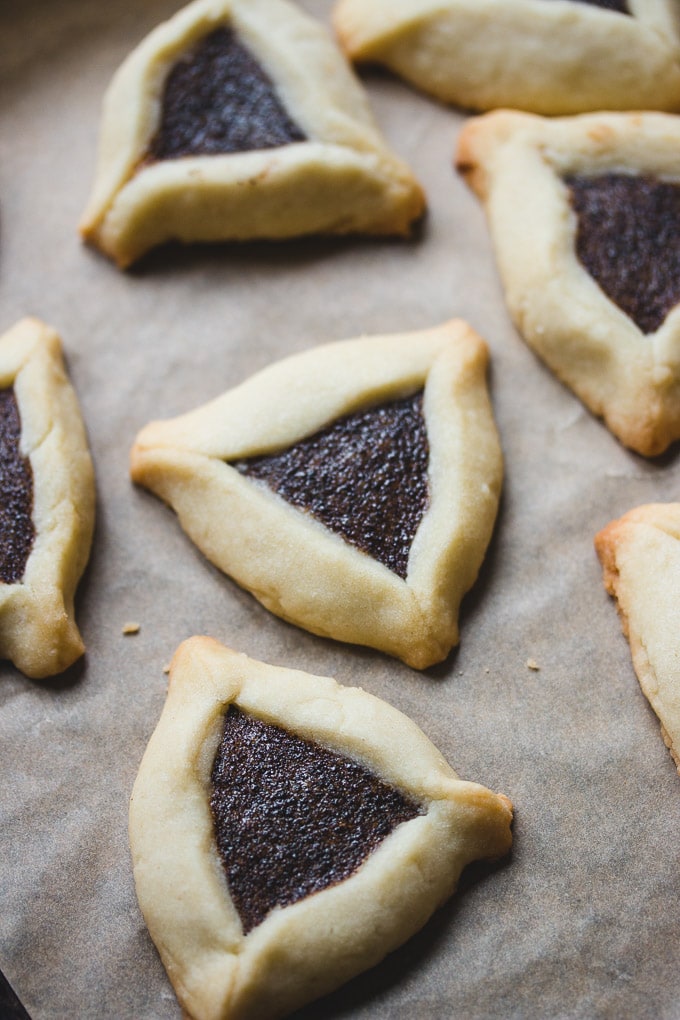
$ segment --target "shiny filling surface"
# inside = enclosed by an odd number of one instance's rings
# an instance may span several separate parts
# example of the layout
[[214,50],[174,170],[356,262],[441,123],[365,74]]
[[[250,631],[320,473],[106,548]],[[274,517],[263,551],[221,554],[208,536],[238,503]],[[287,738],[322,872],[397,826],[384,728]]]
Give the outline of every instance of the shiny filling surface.
[[32,517],[33,505],[33,475],[30,463],[20,452],[21,426],[19,411],[13,388],[0,389],[0,581],[7,584],[20,582],[23,577],[27,561],[33,545],[35,533]]
[[270,78],[230,27],[220,27],[206,36],[174,65],[167,78],[163,96],[160,126],[150,145],[149,156],[153,161],[192,155],[213,155],[271,148],[305,140],[305,135],[287,113]]
[[428,473],[429,447],[420,394],[343,417],[321,431],[278,454],[237,461],[232,465],[243,474],[263,482],[292,505],[309,513],[348,542],[379,561],[402,578],[406,577],[411,544],[429,501]]
[[217,846],[231,894],[246,934],[253,929],[277,906],[288,906],[313,893],[340,882],[352,875],[373,850],[400,824],[422,813],[418,805],[356,762],[278,727],[255,718],[231,705],[225,715],[223,734],[212,767],[210,803]]
[[613,173],[594,176],[570,175],[565,180],[578,221],[576,247],[577,257],[609,298],[632,319],[644,334],[653,333],[661,326],[671,309],[680,302],[680,186],[649,176]]

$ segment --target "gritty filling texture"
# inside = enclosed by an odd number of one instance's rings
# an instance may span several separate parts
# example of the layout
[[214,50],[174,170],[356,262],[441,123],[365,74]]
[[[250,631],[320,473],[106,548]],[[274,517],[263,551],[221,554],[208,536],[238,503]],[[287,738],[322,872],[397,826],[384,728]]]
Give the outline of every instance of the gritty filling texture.
[[294,506],[308,512],[348,542],[379,561],[402,578],[406,577],[411,544],[429,501],[427,473],[429,449],[421,392],[411,397],[349,415],[279,454],[234,462],[233,466],[242,473],[263,482]]
[[595,176],[570,175],[565,178],[570,194],[571,203],[578,217],[576,248],[578,258],[609,298],[633,320],[644,334],[652,333],[661,326],[670,310],[680,302],[680,186],[660,181],[654,177],[614,173]]
[[150,146],[149,155],[153,161],[191,155],[213,155],[271,148],[305,140],[305,135],[289,116],[277,95],[273,83],[252,55],[239,41],[231,27],[220,27],[206,36],[174,65],[167,78],[162,103],[161,125]]
[[33,502],[33,476],[30,462],[20,454],[21,421],[14,391],[12,387],[0,390],[0,581],[9,584],[21,581],[35,537],[35,531],[32,518]]
[[216,841],[233,900],[246,934],[259,924],[274,907],[288,905],[349,877],[396,826],[422,813],[418,805],[370,773],[365,767],[313,742],[300,738],[278,726],[266,723],[230,706],[226,714],[222,738],[213,763],[211,805]]

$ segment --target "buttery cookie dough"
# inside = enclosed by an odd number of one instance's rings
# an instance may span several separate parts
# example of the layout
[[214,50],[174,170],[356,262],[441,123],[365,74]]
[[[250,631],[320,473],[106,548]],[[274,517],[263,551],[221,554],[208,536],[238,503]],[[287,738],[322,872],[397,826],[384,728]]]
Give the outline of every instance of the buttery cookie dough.
[[660,721],[663,737],[680,771],[680,642],[677,625],[678,594],[680,590],[680,503],[645,505],[632,510],[600,531],[595,540],[596,549],[603,567],[605,588],[616,599],[623,630],[629,641],[635,671],[643,691]]
[[424,209],[424,194],[408,168],[390,151],[376,129],[364,93],[332,39],[321,25],[286,0],[196,0],[154,31],[133,51],[117,72],[105,96],[97,170],[92,194],[81,222],[81,235],[124,267],[164,240],[205,241],[288,238],[313,233],[406,234]]
[[8,658],[29,677],[42,678],[61,672],[85,652],[74,618],[73,595],[89,556],[94,520],[94,476],[84,428],[75,394],[64,370],[60,341],[55,331],[37,320],[25,318],[0,338],[0,456],[2,463],[0,494],[0,656]]
[[131,476],[173,506],[185,531],[208,558],[277,615],[317,634],[381,649],[420,669],[442,660],[458,640],[458,612],[461,599],[474,582],[492,532],[502,478],[502,458],[485,382],[487,347],[465,322],[455,320],[427,331],[338,342],[280,361],[198,410],[173,420],[150,423],[138,436],[131,455]]
[[646,456],[658,455],[680,436],[680,173],[677,156],[680,141],[680,119],[666,114],[592,114],[554,120],[508,111],[499,111],[468,121],[459,137],[457,168],[484,202],[509,310],[523,338],[625,445]]
[[506,106],[548,115],[604,110],[680,110],[680,15],[675,0],[496,0],[339,0],[334,13],[334,24],[342,46],[353,61],[382,63],[422,90],[442,100],[462,107],[483,110]]
[[395,709],[360,689],[339,686],[334,680],[260,663],[233,652],[209,638],[192,638],[181,645],[172,662],[167,703],[142,761],[130,803],[130,837],[138,902],[182,1007],[193,1020],[266,1020],[284,1015],[368,969],[414,934],[453,892],[462,869],[472,860],[498,858],[510,850],[512,807],[508,799],[477,784],[460,780],[417,726]]

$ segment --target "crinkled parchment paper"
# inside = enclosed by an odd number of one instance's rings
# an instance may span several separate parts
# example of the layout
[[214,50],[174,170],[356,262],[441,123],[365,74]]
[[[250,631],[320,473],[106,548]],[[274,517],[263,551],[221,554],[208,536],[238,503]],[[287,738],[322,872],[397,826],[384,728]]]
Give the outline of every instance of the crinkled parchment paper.
[[[136,905],[127,840],[127,803],[140,758],[164,703],[164,668],[181,639],[207,633],[259,659],[333,676],[382,696],[417,721],[460,774],[510,795],[516,807],[515,848],[506,863],[467,871],[458,894],[412,941],[380,966],[298,1014],[300,1019],[600,1017],[671,1018],[680,1015],[680,951],[675,908],[680,889],[680,780],[636,680],[613,604],[604,591],[592,541],[597,529],[638,503],[678,498],[678,457],[648,463],[624,450],[523,345],[506,314],[482,209],[451,168],[462,117],[374,70],[363,75],[377,121],[395,149],[409,162],[427,190],[430,213],[419,237],[412,242],[337,240],[164,250],[127,275],[79,243],[75,230],[92,178],[101,98],[110,76],[132,46],[179,5],[171,0],[0,0],[0,331],[25,314],[37,315],[59,329],[90,435],[98,482],[98,518],[92,558],[77,599],[78,618],[88,649],[85,661],[51,682],[29,682],[8,664],[0,665],[0,965],[36,1020],[63,1018],[179,1019],[179,1008]],[[429,326],[453,316],[468,318],[492,349],[491,391],[506,461],[504,494],[493,543],[478,583],[464,605],[461,646],[442,666],[420,674],[380,654],[320,639],[280,622],[204,560],[181,531],[171,511],[128,481],[128,452],[137,430],[149,420],[189,410],[282,356],[334,339]],[[328,22],[329,0],[304,0],[308,11]],[[136,636],[121,633],[128,620],[141,624]]]

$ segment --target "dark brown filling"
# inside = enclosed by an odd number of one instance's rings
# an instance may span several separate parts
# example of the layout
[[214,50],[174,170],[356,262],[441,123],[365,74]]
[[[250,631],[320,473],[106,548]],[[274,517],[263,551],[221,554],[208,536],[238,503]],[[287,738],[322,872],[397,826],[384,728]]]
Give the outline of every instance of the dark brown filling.
[[564,178],[570,192],[571,203],[578,217],[576,251],[579,259],[608,297],[632,319],[644,334],[650,334],[659,328],[672,308],[680,302],[680,186],[660,181],[654,177],[615,173],[594,176],[571,175]]
[[427,474],[429,446],[423,413],[421,392],[414,396],[344,417],[323,430],[278,454],[234,462],[233,466],[243,474],[262,481],[291,504],[308,512],[348,542],[379,561],[402,578],[406,577],[410,547],[429,500]]
[[585,3],[587,4],[623,14],[630,15],[627,0],[575,0],[575,2]]
[[261,923],[272,908],[288,905],[349,877],[396,826],[422,813],[418,805],[355,762],[271,724],[267,724],[230,706],[225,716],[223,735],[213,764],[211,803],[216,841],[233,900],[246,933]]
[[277,95],[271,80],[249,51],[240,43],[231,27],[223,27],[215,30],[201,40],[195,48],[181,58],[170,71],[165,85],[160,128],[150,144],[149,157],[153,160],[171,159],[190,155],[212,155],[271,148],[305,140],[305,135],[289,116]]
[[33,502],[33,476],[30,462],[20,454],[21,421],[14,391],[12,387],[0,390],[0,581],[9,584],[21,581],[35,537],[35,530],[32,518]]

